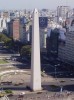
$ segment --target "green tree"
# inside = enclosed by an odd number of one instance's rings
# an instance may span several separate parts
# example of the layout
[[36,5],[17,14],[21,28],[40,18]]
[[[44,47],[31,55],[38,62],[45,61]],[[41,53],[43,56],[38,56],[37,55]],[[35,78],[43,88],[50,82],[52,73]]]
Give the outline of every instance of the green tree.
[[31,55],[31,46],[29,45],[25,45],[27,46],[23,46],[21,49],[20,55],[22,56],[26,56],[30,57]]
[[4,45],[9,48],[11,48],[12,44],[12,42],[13,42],[11,38],[7,37],[5,34],[1,33],[0,36],[0,42],[4,42]]
[[8,89],[10,90],[5,90],[5,93],[9,94],[12,93],[12,90]]

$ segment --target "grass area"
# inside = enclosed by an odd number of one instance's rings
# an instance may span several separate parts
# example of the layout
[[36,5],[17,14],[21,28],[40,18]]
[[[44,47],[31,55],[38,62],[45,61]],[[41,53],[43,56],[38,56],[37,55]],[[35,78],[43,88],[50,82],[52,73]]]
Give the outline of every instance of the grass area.
[[0,64],[4,64],[8,63],[6,60],[0,59]]
[[5,93],[8,94],[12,93],[12,90],[5,90]]

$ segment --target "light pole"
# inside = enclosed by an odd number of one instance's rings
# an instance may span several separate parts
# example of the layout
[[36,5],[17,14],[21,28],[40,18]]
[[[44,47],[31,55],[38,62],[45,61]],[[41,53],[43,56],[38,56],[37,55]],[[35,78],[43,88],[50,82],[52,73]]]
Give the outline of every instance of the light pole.
[[[61,84],[65,81],[60,81],[61,85],[60,86],[60,93],[62,93],[63,89],[63,85]],[[60,64],[56,64],[58,65],[55,65],[55,80],[56,78],[57,82],[59,82],[59,80],[57,80],[56,73],[56,67],[59,66],[60,66]]]
[[56,77],[56,66],[58,65],[55,65],[55,79]]
[[62,94],[63,90],[63,86],[61,84],[60,88],[61,87],[60,91]]
[[59,64],[55,65],[54,64],[55,70],[55,78],[57,78],[56,75],[56,67],[61,65]]

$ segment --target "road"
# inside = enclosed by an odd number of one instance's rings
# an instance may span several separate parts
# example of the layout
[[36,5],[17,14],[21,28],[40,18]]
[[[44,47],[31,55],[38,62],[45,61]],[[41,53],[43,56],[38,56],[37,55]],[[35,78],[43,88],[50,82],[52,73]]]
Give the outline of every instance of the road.
[[[57,60],[55,61],[51,61],[44,55],[42,56],[41,57],[41,66],[42,72],[44,70],[46,74],[50,75],[54,77],[56,76],[56,78],[70,78],[74,78],[74,71],[69,69],[69,67],[67,68],[68,65],[63,63],[62,62]],[[14,67],[18,67],[20,69],[27,69],[25,68],[30,69],[30,65],[31,67],[30,63],[26,62],[25,58],[24,60],[23,58],[24,62],[24,63],[18,61],[17,58],[18,57],[14,57],[17,59],[14,61],[12,60],[8,62],[12,62],[11,63]],[[1,56],[4,52],[4,56],[6,53],[6,55],[12,53],[10,52],[5,48],[1,47],[0,50],[1,48],[0,52]],[[69,80],[67,81],[67,79],[64,79],[68,82],[62,83],[66,85],[70,84],[68,85],[73,85],[74,83],[73,81],[70,82]],[[50,83],[42,83],[43,85],[47,84],[45,85],[50,85]],[[56,69],[56,74],[55,71],[55,67]],[[14,86],[10,86],[13,87],[14,89]],[[24,87],[23,85],[21,88]],[[28,60],[27,57],[26,59]],[[57,83],[52,83],[55,84]],[[7,87],[6,85],[5,87]]]
[[65,96],[62,92],[62,94],[58,93],[46,92],[39,92],[41,93],[37,92],[39,93],[30,93],[29,95],[29,93],[22,96],[20,95],[15,95],[8,98],[11,100],[72,100],[74,99],[70,99],[74,97],[72,92],[71,96],[66,94],[65,92]]
[[[42,82],[42,86],[45,90],[52,91],[50,89],[51,85],[54,85],[59,87],[59,89],[62,84],[64,91],[65,89],[70,91],[70,90],[74,91],[74,79],[70,78],[57,78],[56,81],[51,82],[49,81],[50,82],[44,81]],[[0,85],[0,89],[6,90],[5,89],[19,90],[28,90],[27,85],[28,87],[30,83],[28,82],[23,83],[25,84],[20,85],[12,84],[12,82],[9,86],[8,84],[6,85]]]
[[[55,77],[55,75],[57,80],[53,82],[45,82],[47,81],[42,82],[42,86],[44,90],[48,91],[49,92],[39,93],[33,93],[35,94],[31,93],[29,95],[29,93],[24,95],[23,97],[18,95],[10,96],[9,99],[12,100],[49,100],[47,99],[51,100],[62,100],[61,99],[63,96],[62,97],[58,99],[58,98],[56,99],[56,97],[54,97],[54,93],[50,93],[53,91],[57,91],[56,92],[60,91],[60,87],[62,86],[63,86],[63,90],[74,91],[74,79],[71,78],[74,78],[74,70],[71,70],[74,68],[70,66],[69,68],[68,65],[64,63],[63,63],[60,61],[50,61],[46,56],[42,56],[41,59],[41,67],[42,71],[44,70],[47,75],[48,73],[49,77],[50,75],[54,77]],[[12,64],[14,67],[18,67],[20,69],[30,69],[30,61],[31,63],[30,59],[26,59],[28,58],[21,60],[24,62],[22,63],[21,61],[17,60],[17,57],[15,57],[16,59],[14,62],[12,58],[11,62],[10,60],[8,61],[12,63]],[[17,86],[16,85],[14,86],[13,84],[9,85],[0,85],[0,89],[2,90],[3,88],[3,90],[7,89],[18,90],[16,91],[21,90],[27,91],[31,92],[25,87],[30,84],[26,82],[25,84]],[[3,48],[1,47],[0,51],[0,55],[8,55],[10,54],[11,56],[11,51],[9,51],[5,48]],[[54,85],[59,86],[59,88],[54,90],[52,88],[51,90],[51,85]],[[63,100],[67,100],[66,98],[64,99],[63,97]],[[2,65],[5,67],[7,65]],[[55,71],[55,67],[56,69],[56,74]],[[11,64],[8,65],[9,66]],[[1,64],[0,66],[1,68]],[[21,98],[23,99],[20,99]]]

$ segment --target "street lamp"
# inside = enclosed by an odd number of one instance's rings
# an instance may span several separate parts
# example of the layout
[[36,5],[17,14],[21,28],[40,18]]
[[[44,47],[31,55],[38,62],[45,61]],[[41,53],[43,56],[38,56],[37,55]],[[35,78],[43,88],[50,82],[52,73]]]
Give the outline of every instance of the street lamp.
[[[59,82],[62,84],[60,86],[60,93],[62,93],[63,89],[63,84],[61,83],[65,82],[64,80]],[[53,66],[55,66],[55,78],[57,78],[56,75],[56,67],[61,65],[59,64]],[[60,81],[58,80],[57,80],[58,82]]]
[[55,67],[55,79],[56,77],[56,67],[60,65],[61,64],[54,65]]
[[60,91],[62,94],[63,90],[63,86],[61,84],[60,88],[61,87]]
[[54,65],[55,67],[55,79],[56,77],[56,66],[58,65]]

